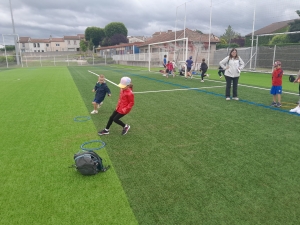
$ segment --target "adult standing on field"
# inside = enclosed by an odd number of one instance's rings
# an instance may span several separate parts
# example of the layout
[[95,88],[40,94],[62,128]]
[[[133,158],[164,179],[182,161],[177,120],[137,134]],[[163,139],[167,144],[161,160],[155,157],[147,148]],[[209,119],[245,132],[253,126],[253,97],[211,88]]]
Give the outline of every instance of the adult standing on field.
[[233,95],[232,99],[235,100],[239,100],[237,90],[238,82],[240,75],[241,71],[244,67],[244,63],[242,59],[238,56],[237,51],[234,47],[230,52],[228,56],[223,59],[219,64],[225,71],[226,86],[225,94],[226,100],[230,100],[231,84],[232,82],[233,84]]

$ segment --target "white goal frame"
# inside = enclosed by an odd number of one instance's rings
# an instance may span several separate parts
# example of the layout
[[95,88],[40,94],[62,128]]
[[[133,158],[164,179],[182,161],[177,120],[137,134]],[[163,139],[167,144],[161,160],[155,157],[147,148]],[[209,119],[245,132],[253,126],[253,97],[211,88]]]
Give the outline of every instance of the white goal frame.
[[[19,58],[22,66],[23,68],[23,65],[21,53],[21,49],[20,45],[19,36],[18,34],[2,34],[2,38],[4,47],[5,54],[7,67],[8,69],[8,62],[6,49],[5,40],[5,38],[3,37],[8,36],[13,36],[14,38],[15,49],[17,62],[18,64],[19,60],[18,62]],[[17,44],[18,42],[18,46]]]
[[166,43],[174,43],[176,48],[176,42],[179,41],[185,41],[185,57],[187,60],[188,46],[188,38],[183,38],[179,39],[175,39],[170,41],[159,42],[148,44],[148,69],[150,73],[151,54],[151,47],[152,45],[156,45]]

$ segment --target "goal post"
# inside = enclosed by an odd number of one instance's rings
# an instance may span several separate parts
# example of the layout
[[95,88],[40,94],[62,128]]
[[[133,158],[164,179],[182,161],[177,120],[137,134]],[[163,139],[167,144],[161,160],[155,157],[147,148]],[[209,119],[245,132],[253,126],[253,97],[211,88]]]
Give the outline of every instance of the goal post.
[[168,41],[160,42],[159,42],[148,44],[148,70],[151,71],[151,67],[162,67],[163,56],[166,55],[169,61],[174,60],[178,67],[180,61],[184,61],[187,59],[188,49],[188,38],[182,38],[180,39],[176,39]]
[[[9,63],[12,61],[7,57],[11,56],[15,56],[16,58],[16,62],[19,67],[20,63],[23,68],[23,64],[21,54],[21,49],[20,45],[19,36],[18,34],[2,34],[2,39],[4,47],[6,63],[7,68],[9,67]],[[15,49],[15,55],[9,55],[7,54],[6,45],[6,40],[8,37],[9,41],[13,41],[11,40],[12,38],[14,43]]]

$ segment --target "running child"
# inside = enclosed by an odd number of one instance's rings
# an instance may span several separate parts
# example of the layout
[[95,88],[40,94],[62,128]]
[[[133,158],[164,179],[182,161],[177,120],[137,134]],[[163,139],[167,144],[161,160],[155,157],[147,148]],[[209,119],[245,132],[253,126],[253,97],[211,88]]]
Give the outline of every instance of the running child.
[[130,126],[131,125],[125,124],[119,119],[121,118],[130,112],[134,104],[134,95],[132,91],[133,84],[132,86],[131,82],[131,79],[128,77],[122,77],[120,82],[118,85],[121,89],[119,99],[116,108],[111,115],[104,130],[98,132],[98,135],[105,135],[109,134],[109,129],[113,122],[117,123],[119,125],[123,128],[122,131],[122,135],[128,134],[127,133],[130,128]]
[[92,92],[96,92],[95,95],[95,97],[92,103],[94,108],[94,110],[90,113],[93,114],[97,114],[99,109],[103,103],[104,99],[106,95],[111,96],[111,92],[107,85],[106,86],[105,80],[105,76],[101,74],[98,78],[98,81],[95,86]]

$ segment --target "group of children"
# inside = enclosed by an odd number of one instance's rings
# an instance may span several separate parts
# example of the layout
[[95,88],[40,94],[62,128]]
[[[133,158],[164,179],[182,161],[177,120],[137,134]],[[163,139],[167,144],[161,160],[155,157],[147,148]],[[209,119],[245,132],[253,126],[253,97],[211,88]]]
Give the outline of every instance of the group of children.
[[[132,91],[133,86],[129,77],[122,77],[118,85],[120,88],[120,94],[118,102],[116,108],[110,116],[106,126],[103,130],[98,132],[98,135],[105,135],[109,134],[109,129],[113,122],[114,122],[122,127],[122,135],[128,134],[127,133],[130,128],[130,125],[123,123],[120,119],[130,112],[134,104],[134,95]],[[111,92],[106,84],[104,75],[99,75],[97,83],[92,91],[95,92],[95,97],[92,103],[94,108],[91,114],[97,114],[99,109],[103,103],[106,95],[111,96]]]

